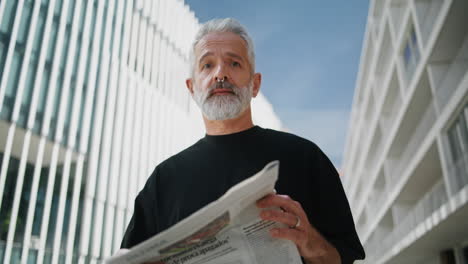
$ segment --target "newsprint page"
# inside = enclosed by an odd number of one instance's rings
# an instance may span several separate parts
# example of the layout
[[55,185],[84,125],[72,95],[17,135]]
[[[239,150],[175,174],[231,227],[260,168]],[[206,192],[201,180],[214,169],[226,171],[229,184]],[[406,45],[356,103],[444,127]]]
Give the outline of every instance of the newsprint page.
[[284,227],[283,224],[263,220],[259,218],[260,209],[256,207],[256,201],[268,194],[273,193],[275,183],[278,179],[279,167],[279,161],[272,161],[259,172],[229,189],[221,198],[209,204],[172,227],[139,244],[122,254],[107,258],[107,264],[138,264],[145,263],[170,264],[302,264],[296,245],[288,240],[272,238],[268,231],[274,227]]

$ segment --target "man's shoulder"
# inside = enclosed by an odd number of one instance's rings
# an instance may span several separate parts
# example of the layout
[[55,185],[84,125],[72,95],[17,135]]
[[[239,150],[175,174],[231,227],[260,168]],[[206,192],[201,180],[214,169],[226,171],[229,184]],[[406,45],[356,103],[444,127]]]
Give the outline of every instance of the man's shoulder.
[[162,169],[167,169],[180,166],[181,165],[185,162],[190,162],[191,159],[195,157],[202,151],[203,151],[203,147],[204,143],[202,138],[190,146],[175,154],[169,157],[160,163],[157,167],[157,168]]
[[314,150],[318,150],[319,148],[315,143],[310,140],[289,132],[283,131],[273,130],[275,129],[264,128],[264,133],[266,137],[274,142],[276,142],[281,145],[286,146],[290,146],[296,148],[298,147],[303,148],[309,148]]

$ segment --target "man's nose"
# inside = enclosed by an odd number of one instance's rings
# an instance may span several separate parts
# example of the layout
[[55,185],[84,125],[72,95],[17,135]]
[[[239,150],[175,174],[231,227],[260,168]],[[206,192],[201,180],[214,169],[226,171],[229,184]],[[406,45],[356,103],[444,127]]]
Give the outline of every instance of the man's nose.
[[224,65],[219,65],[217,68],[217,69],[214,76],[214,81],[219,82],[223,82],[227,80],[228,79],[228,75]]

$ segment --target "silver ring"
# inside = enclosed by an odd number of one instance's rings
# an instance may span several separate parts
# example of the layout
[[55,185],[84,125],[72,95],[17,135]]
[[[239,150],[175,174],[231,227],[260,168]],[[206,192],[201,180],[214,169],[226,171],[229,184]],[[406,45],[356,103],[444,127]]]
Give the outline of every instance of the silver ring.
[[295,216],[297,220],[294,226],[292,226],[289,228],[295,229],[299,227],[301,223],[301,222],[300,218],[296,215]]

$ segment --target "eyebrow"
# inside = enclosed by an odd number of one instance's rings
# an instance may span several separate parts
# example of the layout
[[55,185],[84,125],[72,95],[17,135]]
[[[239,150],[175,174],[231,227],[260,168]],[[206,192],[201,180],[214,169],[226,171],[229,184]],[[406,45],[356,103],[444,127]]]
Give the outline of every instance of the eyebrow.
[[199,61],[197,62],[199,63],[206,57],[214,54],[212,52],[208,52],[206,53],[200,57]]
[[231,52],[227,52],[226,54],[231,57],[236,58],[241,61],[244,61],[242,57],[236,54]]
[[[244,59],[240,56],[235,53],[231,52],[226,52],[227,55],[231,57],[235,58],[241,61],[244,61]],[[200,63],[205,57],[213,55],[213,52],[208,52],[204,54],[200,57],[200,58],[198,62]]]

